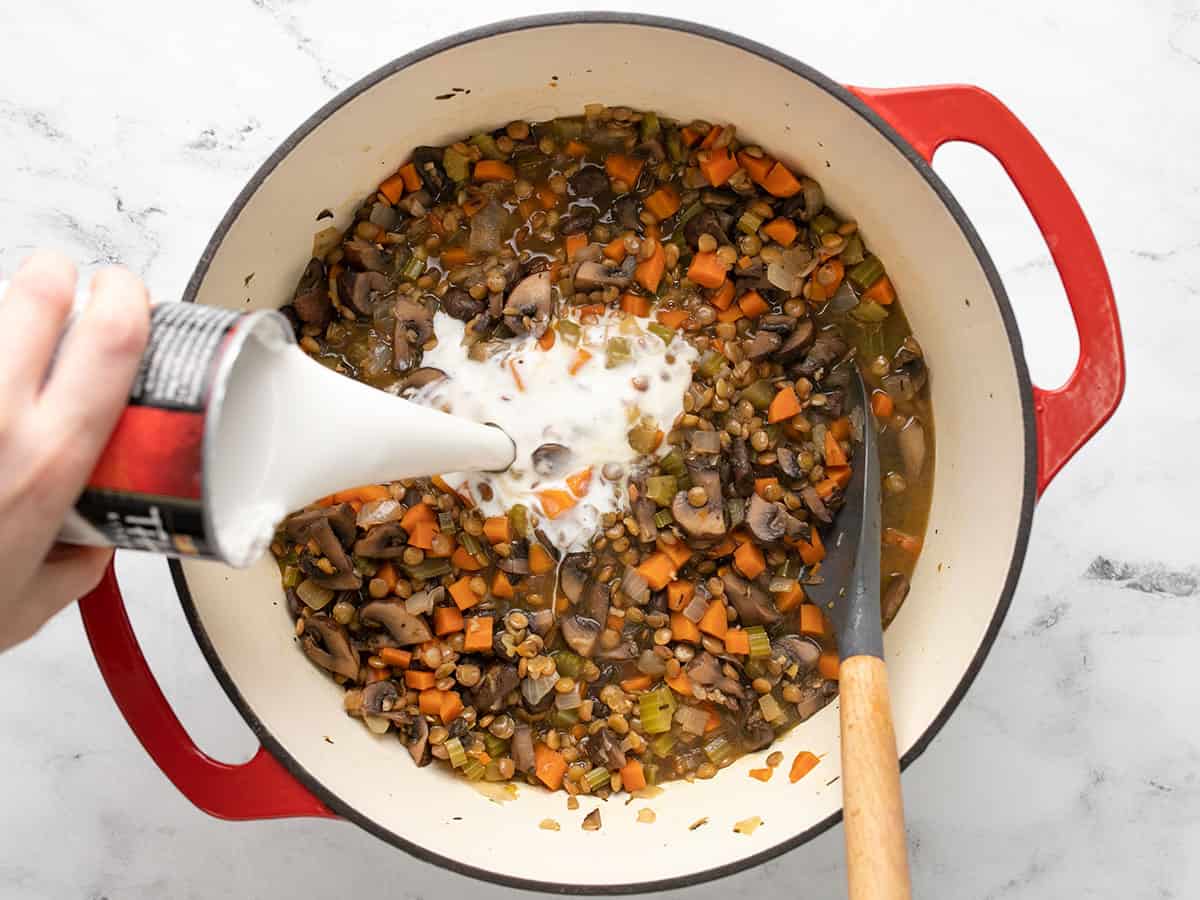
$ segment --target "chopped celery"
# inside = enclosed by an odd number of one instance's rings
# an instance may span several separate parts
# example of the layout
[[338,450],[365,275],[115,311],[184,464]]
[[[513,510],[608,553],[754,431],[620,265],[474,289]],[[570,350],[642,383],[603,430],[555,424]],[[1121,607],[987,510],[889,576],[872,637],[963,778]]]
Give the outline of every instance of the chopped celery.
[[668,155],[672,162],[677,163],[682,162],[686,157],[686,150],[683,145],[679,131],[672,129],[667,133],[666,140],[666,148]]
[[643,773],[648,786],[652,786],[657,785],[659,779],[660,767],[656,764],[651,763],[643,766]]
[[677,739],[675,735],[668,731],[660,735],[650,742],[649,746],[654,755],[661,758],[667,756],[672,750],[677,743]]
[[677,225],[681,228],[691,219],[703,211],[704,206],[701,202],[697,201],[686,209],[680,215]]
[[774,386],[770,381],[763,379],[754,382],[743,390],[741,394],[741,399],[749,401],[755,409],[760,411],[768,409],[776,394]]
[[476,557],[480,555],[483,551],[483,547],[478,538],[464,531],[458,538],[459,542],[467,551],[471,556]]
[[865,252],[861,236],[856,232],[847,238],[847,243],[841,254],[842,261],[845,265],[854,266],[862,262],[865,256]]
[[456,150],[451,146],[447,146],[443,152],[442,164],[448,176],[457,183],[465,182],[470,177],[470,161],[468,157]]
[[444,746],[447,752],[449,760],[454,767],[461,768],[469,761],[464,748],[459,738],[450,738],[445,742]]
[[763,222],[763,218],[755,213],[748,210],[738,219],[737,228],[744,233],[750,235],[756,235]]
[[606,368],[612,369],[631,361],[632,354],[628,339],[618,337],[609,339],[606,345]]
[[425,261],[414,255],[405,264],[401,272],[402,277],[408,280],[414,281],[423,274],[425,267]]
[[887,309],[883,306],[875,301],[867,300],[859,303],[855,308],[851,310],[851,315],[856,319],[862,322],[871,323],[877,323],[881,322],[887,318],[889,314]]
[[716,376],[725,365],[726,361],[722,354],[712,350],[707,350],[701,357],[698,368],[698,373],[707,378],[712,378]]
[[803,568],[803,564],[799,557],[795,555],[788,555],[783,563],[776,568],[776,575],[782,578],[789,578],[794,579],[798,578],[801,573]]
[[683,475],[685,471],[685,466],[683,458],[678,449],[672,448],[669,452],[662,457],[659,461],[660,468],[667,474],[678,476]]
[[363,557],[353,556],[353,563],[355,572],[360,575],[371,577],[375,575],[379,568],[379,564],[372,560]]
[[767,434],[771,446],[776,446],[780,440],[784,437],[782,426],[778,423],[774,424],[768,424],[763,427],[763,431]]
[[670,344],[674,338],[676,331],[658,322],[653,322],[648,325],[648,330],[659,337],[666,344]]
[[555,136],[561,140],[566,141],[578,139],[583,136],[583,122],[577,118],[569,118],[561,117],[553,120],[551,127]]
[[771,647],[770,640],[763,626],[755,625],[746,628],[749,645],[749,657],[753,659],[769,657],[771,653]]
[[507,740],[497,737],[489,732],[484,734],[484,741],[488,754],[495,759],[508,753],[509,743]]
[[769,722],[773,722],[781,716],[783,712],[778,702],[773,695],[768,693],[760,696],[758,701],[763,717]]
[[494,759],[486,765],[484,779],[490,782],[499,782],[506,781],[500,770],[498,762]]
[[724,735],[717,735],[705,744],[703,749],[710,762],[718,766],[730,760],[734,755],[735,749],[731,741]]
[[729,520],[729,528],[733,529],[742,524],[745,519],[745,502],[739,498],[733,498],[726,501],[726,509]]
[[595,791],[609,784],[611,776],[606,767],[599,766],[592,769],[584,775],[584,781],[588,784],[590,791]]
[[457,526],[453,514],[446,512],[440,512],[438,518],[439,528],[442,533],[451,534],[457,530]]
[[669,731],[676,705],[671,689],[664,684],[641,695],[639,699],[640,716],[642,721],[643,729],[647,734],[660,734]]
[[495,139],[489,133],[481,133],[474,136],[470,139],[469,143],[479,148],[484,157],[492,160],[503,161],[505,157],[498,148]]
[[420,563],[412,566],[405,564],[403,568],[410,577],[426,580],[451,573],[452,568],[450,560],[442,558],[426,559]]
[[858,290],[865,290],[869,288],[885,274],[885,269],[881,260],[876,256],[871,256],[851,268],[847,273],[846,277]]
[[550,712],[549,721],[552,726],[559,729],[566,730],[571,728],[579,722],[579,715],[577,710],[573,709],[567,710],[555,708]]
[[646,496],[661,507],[670,507],[679,488],[676,476],[668,475],[648,477],[646,481]]
[[652,140],[657,138],[661,132],[661,128],[659,120],[656,113],[652,112],[645,112],[640,123],[641,140],[644,142]]
[[558,674],[566,677],[577,678],[583,670],[585,659],[570,650],[559,650],[552,655]]
[[862,328],[859,344],[859,353],[870,358],[874,358],[884,354],[885,349],[883,332],[881,327]]
[[530,534],[527,508],[522,504],[514,504],[509,510],[508,515],[510,527],[515,535],[519,538],[527,538]]
[[565,342],[573,346],[578,346],[581,336],[581,328],[579,324],[569,319],[558,319],[555,325],[556,330]]
[[291,589],[296,587],[299,583],[301,579],[301,573],[297,566],[289,565],[284,568],[282,575],[282,584],[285,589]]
[[822,236],[827,233],[836,231],[838,224],[830,215],[823,213],[812,219],[809,226],[811,233],[818,239]]
[[673,523],[673,515],[669,509],[661,509],[654,515],[654,522],[657,528],[663,529]]
[[486,767],[476,759],[469,759],[462,768],[462,772],[469,780],[476,781],[482,779],[486,772]]

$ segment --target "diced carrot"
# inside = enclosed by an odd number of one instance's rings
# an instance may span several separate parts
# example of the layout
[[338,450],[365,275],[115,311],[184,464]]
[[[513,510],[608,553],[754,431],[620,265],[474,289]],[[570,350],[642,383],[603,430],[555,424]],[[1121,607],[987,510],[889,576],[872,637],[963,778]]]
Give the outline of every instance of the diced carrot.
[[529,550],[529,560],[531,573],[535,575],[544,574],[554,570],[556,563],[555,559],[549,553],[541,544],[531,543]]
[[733,302],[735,290],[733,284],[730,280],[726,279],[716,290],[708,301],[716,308],[723,311],[729,309]]
[[405,672],[405,683],[407,687],[420,691],[424,691],[433,688],[436,682],[436,679],[433,672],[425,671],[409,670]]
[[568,261],[572,260],[577,252],[588,246],[588,234],[581,232],[566,236],[565,241],[565,245],[566,257]]
[[491,649],[493,642],[493,634],[494,618],[489,616],[476,616],[465,620],[464,652],[485,652]]
[[827,650],[822,652],[818,660],[818,672],[824,677],[830,679],[838,679],[840,671],[840,660],[837,651],[831,650]]
[[693,552],[688,546],[681,541],[676,541],[673,545],[661,540],[657,544],[659,551],[663,552],[671,561],[675,568],[682,568],[691,559]]
[[894,288],[888,276],[884,275],[868,288],[862,295],[863,299],[871,300],[882,305],[889,305],[895,301],[896,297]]
[[[677,676],[673,677],[664,677],[664,682],[674,691],[686,697],[690,698],[694,696],[692,692],[692,683],[686,671],[681,670]],[[700,639],[699,632],[695,631],[694,643],[699,643]],[[692,626],[694,631],[696,626]]]
[[852,475],[852,467],[848,465],[846,466],[832,466],[826,468],[827,480],[833,481],[838,488],[844,488],[848,485]]
[[516,360],[510,358],[508,361],[508,367],[511,373],[519,393],[525,390],[523,381],[516,367]]
[[696,624],[683,616],[681,612],[673,612],[670,618],[673,640],[694,643],[701,643],[701,634]]
[[418,521],[410,533],[408,542],[411,546],[419,548],[427,551],[432,549],[433,545],[433,538],[439,531],[436,523],[428,521]]
[[482,210],[487,204],[487,198],[479,194],[475,194],[467,197],[461,205],[464,213],[469,217],[472,217]]
[[781,246],[790,247],[798,235],[798,228],[789,218],[780,217],[772,220],[760,228],[769,237]]
[[799,542],[797,546],[803,562],[807,565],[814,565],[822,561],[825,557],[825,549],[819,533],[814,527],[811,532],[809,542]]
[[764,783],[769,781],[773,775],[774,769],[769,767],[764,767],[762,768],[756,768],[748,770],[748,775]]
[[661,221],[666,219],[675,214],[679,209],[681,204],[680,197],[677,191],[669,185],[664,185],[648,196],[644,202],[645,207]]
[[605,160],[605,170],[611,179],[623,181],[630,190],[635,186],[645,161],[624,154],[616,153],[609,153]]
[[616,613],[616,611],[611,611],[608,616],[605,625],[606,628],[619,632],[624,628],[624,617]]
[[442,701],[440,706],[439,715],[444,725],[448,725],[463,712],[464,706],[458,692],[454,691],[444,691],[442,697]]
[[780,162],[776,162],[764,180],[762,186],[773,196],[784,198],[793,196],[802,189],[802,185],[787,167]]
[[533,214],[541,208],[539,203],[532,197],[518,202],[518,212],[522,220],[527,220],[531,218]]
[[609,242],[605,245],[602,252],[605,257],[619,263],[623,262],[627,255],[628,251],[623,237],[617,237]]
[[[823,500],[830,498],[837,490],[841,486],[832,478],[826,478],[815,484],[814,488],[820,498]],[[844,467],[848,472],[848,467]]]
[[768,410],[768,422],[772,424],[790,419],[801,412],[801,405],[793,386],[789,384],[784,389],[780,390],[772,400]]
[[796,783],[813,769],[820,761],[818,757],[808,751],[802,751],[795,757],[790,768],[789,775],[789,782]]
[[872,394],[871,403],[872,409],[876,417],[880,419],[886,419],[893,415],[894,411],[894,402],[891,396],[885,391],[881,390],[877,390]]
[[739,256],[736,262],[737,269],[747,269],[752,263],[752,258],[744,254]]
[[495,597],[505,599],[511,599],[514,595],[514,591],[510,581],[504,572],[497,570],[494,575],[491,588],[491,592]]
[[678,329],[689,317],[688,311],[680,309],[674,309],[670,310],[659,310],[656,314],[657,320],[664,325],[671,328]]
[[[434,631],[436,635],[443,636],[463,630],[464,624],[464,619],[460,610],[454,607],[436,607],[433,612]],[[472,599],[477,603],[479,598],[471,592]],[[459,598],[455,597],[456,604]]]
[[[770,486],[780,484],[777,477],[772,476],[770,477],[763,477],[755,478],[754,490],[757,495],[765,499],[765,490]],[[744,543],[747,538],[742,538],[738,544]]]
[[513,168],[506,163],[495,160],[483,159],[475,164],[473,175],[474,180],[478,182],[516,181],[516,174]]
[[508,516],[501,516],[489,517],[484,520],[483,531],[486,539],[493,545],[512,541],[511,531]]
[[743,629],[727,629],[724,640],[726,652],[732,654],[745,655],[749,655],[749,640],[748,633]]
[[605,313],[606,309],[605,305],[600,302],[595,304],[587,304],[578,307],[578,313],[581,319],[589,316],[600,317]]
[[592,358],[592,354],[584,349],[580,348],[576,352],[575,356],[569,366],[569,374],[573,376],[578,373],[581,368]]
[[745,150],[738,152],[738,159],[742,167],[746,169],[753,181],[761,185],[766,179],[775,161],[768,157],[752,157]]
[[380,658],[391,667],[402,669],[406,669],[411,664],[412,652],[398,648],[385,647],[378,651]]
[[[726,147],[709,150],[707,159],[702,158],[699,162],[699,168],[713,187],[718,187],[726,183],[739,168],[737,160],[733,158]],[[704,157],[703,152],[699,156]]]
[[848,416],[841,416],[830,423],[828,430],[838,441],[849,440],[851,436],[851,424]]
[[453,268],[467,264],[471,258],[470,252],[465,247],[451,247],[442,251],[439,258],[443,267],[448,268]]
[[825,620],[822,610],[814,604],[802,604],[799,610],[800,614],[799,619],[801,633],[819,636],[825,634]]
[[896,546],[902,550],[914,555],[918,554],[922,546],[922,539],[918,537],[899,530],[893,527],[884,528],[882,539],[884,544]]
[[412,192],[420,190],[423,183],[414,163],[410,162],[400,168],[399,173],[403,181],[406,190]]
[[452,564],[461,570],[473,572],[483,569],[483,564],[477,559],[463,546],[459,546],[453,552],[450,557]]
[[722,310],[717,314],[717,321],[723,323],[730,323],[735,322],[744,316],[740,306],[732,305],[728,309]]
[[724,603],[719,600],[714,600],[709,605],[697,626],[699,630],[719,639],[724,639],[728,629],[728,621]]
[[619,770],[622,785],[626,791],[633,792],[645,788],[647,784],[642,763],[636,759],[629,759],[624,767]]
[[392,670],[388,667],[380,668],[366,667],[366,681],[368,684],[390,679],[392,676]]
[[757,291],[751,290],[739,298],[738,304],[744,314],[748,317],[755,318],[769,311],[770,307]]
[[390,498],[389,488],[381,485],[366,485],[337,492],[333,496],[334,503],[348,502],[356,500],[366,502]]
[[378,578],[384,582],[387,588],[387,593],[391,593],[395,587],[397,580],[397,575],[394,567],[391,561],[385,561],[376,572],[374,577]]
[[592,476],[592,468],[588,467],[567,477],[566,482],[571,493],[578,497],[583,497],[587,492],[589,488]]
[[328,507],[334,504],[333,496],[331,494],[316,501],[315,505],[319,507]]
[[701,138],[701,134],[696,130],[688,126],[681,128],[681,139],[685,147],[692,148]]
[[554,519],[574,506],[576,502],[575,498],[569,492],[555,489],[549,489],[536,492],[542,506],[543,511],[548,518]]
[[668,582],[667,587],[668,608],[672,611],[680,611],[688,605],[695,593],[695,584],[689,581],[681,580]]
[[572,139],[567,144],[564,149],[566,154],[571,157],[580,158],[586,156],[587,152],[587,146],[580,141]]
[[652,590],[661,590],[672,580],[675,573],[676,567],[667,554],[660,551],[651,555],[637,567],[637,571],[646,579]]
[[707,288],[719,288],[726,279],[726,267],[718,260],[715,250],[714,252],[700,253],[695,254],[689,266],[687,278],[693,282]]
[[468,507],[473,507],[474,503],[473,499],[465,482],[457,489],[453,488],[441,475],[433,475],[431,480],[435,486],[443,492],[455,495]]
[[651,294],[656,293],[666,268],[665,253],[661,241],[654,240],[654,251],[649,258],[639,261],[635,269],[634,275],[635,281]]
[[707,709],[708,714],[708,718],[705,724],[704,732],[709,733],[716,730],[721,727],[721,720],[714,705],[706,702],[703,706]]
[[831,299],[840,287],[844,274],[844,267],[840,259],[832,258],[824,262],[816,271],[808,283],[808,299],[818,302]]
[[455,604],[459,610],[466,610],[478,604],[481,599],[472,589],[470,585],[472,577],[464,575],[452,584],[448,590]]
[[731,554],[736,550],[736,545],[732,539],[727,536],[725,536],[720,543],[708,549],[705,554],[711,559],[714,559]]
[[848,463],[844,452],[839,442],[834,436],[831,430],[826,430],[824,441],[825,466],[846,466]]
[[720,137],[723,130],[723,126],[713,125],[703,139],[700,145],[700,149],[707,149],[712,147]]
[[403,177],[397,172],[382,182],[378,187],[378,191],[384,195],[390,203],[394,205],[399,202],[403,195],[405,187]]
[[550,790],[558,790],[562,785],[563,778],[567,768],[567,764],[563,755],[559,752],[550,748],[544,743],[538,742],[534,748],[534,771],[537,778]]
[[537,342],[540,349],[544,351],[548,351],[554,346],[556,339],[556,330],[552,328],[547,328]]
[[647,297],[628,292],[622,295],[620,302],[620,306],[621,310],[632,315],[640,317],[647,317],[650,313],[650,301]]
[[766,566],[762,551],[752,541],[747,541],[739,546],[734,555],[734,565],[744,576],[750,579],[754,579],[765,570]]
[[439,716],[441,710],[443,698],[443,692],[433,688],[421,690],[419,697],[419,710],[422,715]]
[[649,689],[653,681],[650,676],[645,674],[641,674],[623,680],[619,683],[623,691],[631,692]]
[[806,595],[802,586],[797,581],[787,590],[774,595],[776,606],[779,611],[785,613],[799,606],[804,600]]
[[536,195],[543,208],[547,210],[552,209],[558,205],[559,199],[559,195],[545,185],[537,189]]

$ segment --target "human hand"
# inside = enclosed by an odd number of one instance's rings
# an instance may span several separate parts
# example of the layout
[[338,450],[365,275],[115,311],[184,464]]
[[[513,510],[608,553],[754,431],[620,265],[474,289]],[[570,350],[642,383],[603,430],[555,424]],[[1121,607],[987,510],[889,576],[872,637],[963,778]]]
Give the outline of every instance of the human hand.
[[141,280],[123,268],[107,268],[93,277],[90,301],[64,340],[51,373],[46,373],[72,307],[77,277],[72,263],[58,254],[40,250],[22,264],[0,301],[0,481],[0,651],[32,636],[52,615],[96,585],[112,555],[112,549],[55,544],[64,516],[79,496],[122,411],[148,337],[148,296]]

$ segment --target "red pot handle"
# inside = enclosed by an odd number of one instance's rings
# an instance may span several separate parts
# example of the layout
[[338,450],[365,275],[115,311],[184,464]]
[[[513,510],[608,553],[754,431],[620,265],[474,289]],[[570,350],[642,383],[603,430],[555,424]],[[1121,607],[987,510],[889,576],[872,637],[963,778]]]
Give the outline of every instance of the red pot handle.
[[1124,388],[1125,368],[1119,321],[1111,285],[1096,239],[1068,184],[1035,138],[1005,105],[983,89],[965,84],[892,89],[849,88],[898,131],[927,162],[940,145],[952,141],[966,141],[987,150],[1000,162],[1020,193],[1044,237],[1060,275],[1076,323],[1080,345],[1079,363],[1065,385],[1055,390],[1034,389],[1039,454],[1038,491],[1040,495],[1059,470],[1107,420],[1119,404]]
[[192,742],[160,689],[140,649],[130,623],[111,563],[99,585],[79,602],[84,625],[102,675],[126,721],[156,764],[189,800],[206,813],[223,819],[238,820],[308,816],[335,817],[263,747],[245,764],[231,765],[210,758]]

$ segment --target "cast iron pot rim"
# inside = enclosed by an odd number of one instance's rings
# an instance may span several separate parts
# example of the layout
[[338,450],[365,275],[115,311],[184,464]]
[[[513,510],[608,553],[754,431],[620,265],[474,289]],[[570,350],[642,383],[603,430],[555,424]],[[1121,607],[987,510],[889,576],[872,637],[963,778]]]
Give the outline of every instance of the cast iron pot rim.
[[[1007,577],[987,632],[960,681],[935,719],[899,762],[903,770],[924,752],[966,695],[996,639],[1012,600],[1026,552],[1036,494],[1036,430],[1032,402],[1032,387],[1016,322],[999,274],[971,222],[944,183],[912,146],[893,128],[849,90],[806,65],[765,45],[728,32],[680,19],[638,14],[584,11],[510,19],[463,31],[423,46],[375,70],[332,98],[288,136],[258,169],[230,206],[203,252],[181,299],[194,303],[200,285],[234,221],[273,170],[299,143],[341,107],[378,83],[412,65],[445,51],[503,34],[553,26],[589,24],[631,25],[679,31],[723,43],[766,59],[811,82],[859,114],[901,152],[949,210],[974,253],[995,296],[1010,345],[1020,393],[1025,444],[1025,474],[1018,530]],[[201,649],[223,689],[262,745],[331,811],[411,855],[460,874],[512,888],[575,895],[628,894],[677,889],[735,874],[766,862],[819,836],[841,820],[841,809],[792,838],[736,862],[680,876],[651,881],[602,884],[570,885],[515,877],[469,865],[431,851],[380,826],[331,792],[275,739],[236,687],[202,625],[179,560],[172,559],[168,565],[186,617]]]

